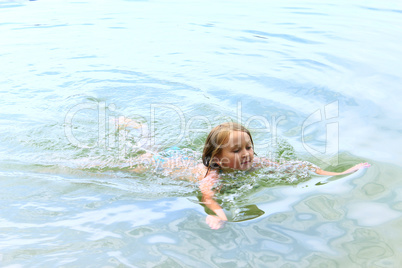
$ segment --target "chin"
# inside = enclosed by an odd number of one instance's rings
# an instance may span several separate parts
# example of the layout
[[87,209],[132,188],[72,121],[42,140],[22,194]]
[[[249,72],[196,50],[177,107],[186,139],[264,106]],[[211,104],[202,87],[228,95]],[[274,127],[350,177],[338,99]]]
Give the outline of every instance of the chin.
[[244,165],[241,165],[239,169],[240,170],[245,171],[251,169],[252,165],[252,163],[250,162]]

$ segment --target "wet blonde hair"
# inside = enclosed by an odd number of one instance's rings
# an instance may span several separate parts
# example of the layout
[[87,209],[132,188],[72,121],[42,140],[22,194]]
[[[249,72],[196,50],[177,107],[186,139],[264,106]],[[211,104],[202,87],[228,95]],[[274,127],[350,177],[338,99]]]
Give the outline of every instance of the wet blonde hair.
[[211,169],[218,169],[221,167],[216,163],[214,161],[215,157],[220,154],[220,153],[225,146],[230,134],[234,131],[239,131],[247,133],[249,136],[254,149],[254,144],[250,133],[248,129],[241,125],[237,123],[233,122],[227,122],[222,124],[221,124],[212,129],[207,138],[204,147],[202,157],[203,164],[208,168],[207,173]]

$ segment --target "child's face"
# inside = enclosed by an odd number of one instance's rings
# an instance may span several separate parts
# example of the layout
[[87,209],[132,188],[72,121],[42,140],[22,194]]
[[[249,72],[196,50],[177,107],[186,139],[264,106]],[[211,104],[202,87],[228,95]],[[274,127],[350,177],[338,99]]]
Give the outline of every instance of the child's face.
[[224,171],[235,170],[247,170],[251,168],[253,161],[254,153],[250,136],[246,133],[241,131],[233,131],[229,136],[228,140],[223,144],[223,148],[221,152],[217,156],[219,165]]

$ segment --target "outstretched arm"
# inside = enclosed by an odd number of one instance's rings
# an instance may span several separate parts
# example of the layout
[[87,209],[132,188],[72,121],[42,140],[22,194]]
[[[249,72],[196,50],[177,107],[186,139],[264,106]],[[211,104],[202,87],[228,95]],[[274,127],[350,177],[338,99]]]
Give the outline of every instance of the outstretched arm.
[[317,169],[315,172],[320,175],[326,175],[330,176],[343,175],[347,174],[352,173],[360,169],[367,168],[371,166],[369,163],[360,163],[348,169],[343,172],[331,172],[320,169]]
[[215,183],[219,181],[219,174],[214,171],[210,171],[209,174],[200,180],[199,187],[202,193],[202,202],[210,209],[216,214],[216,216],[212,215],[208,215],[206,219],[206,223],[213,229],[218,229],[224,226],[227,220],[227,218],[223,210],[219,204],[214,200],[215,195],[215,191],[212,189]]

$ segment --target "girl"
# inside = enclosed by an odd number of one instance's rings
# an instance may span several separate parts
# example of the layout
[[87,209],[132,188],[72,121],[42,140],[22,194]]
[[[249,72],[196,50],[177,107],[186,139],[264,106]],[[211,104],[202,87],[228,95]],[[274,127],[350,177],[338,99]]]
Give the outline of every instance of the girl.
[[[146,150],[146,153],[138,156],[131,160],[129,170],[135,172],[145,172],[151,170],[156,171],[170,177],[178,179],[192,180],[197,177],[202,195],[202,202],[217,215],[207,215],[206,222],[212,229],[219,229],[227,222],[227,218],[222,208],[215,200],[215,192],[214,187],[219,183],[220,177],[223,173],[230,173],[238,170],[243,171],[251,171],[263,167],[268,167],[290,173],[289,176],[293,173],[302,170],[303,172],[306,170],[321,175],[336,176],[351,173],[360,169],[369,167],[369,163],[361,163],[341,173],[325,171],[310,163],[297,161],[289,164],[281,164],[273,162],[266,158],[255,157],[254,148],[254,144],[250,132],[246,128],[239,124],[231,122],[227,122],[219,125],[212,129],[207,138],[204,147],[202,157],[202,163],[198,163],[197,157],[183,155],[183,151],[176,147],[171,147],[168,151],[157,153],[151,150]],[[130,119],[120,118],[118,122],[119,129],[128,127],[136,129],[142,128],[142,125]]]
[[[198,166],[196,171],[199,175],[199,186],[202,193],[202,201],[207,207],[213,211],[216,215],[208,215],[205,222],[213,229],[219,229],[227,222],[227,218],[223,210],[215,200],[215,192],[213,189],[214,185],[218,182],[222,173],[228,173],[237,170],[247,171],[266,166],[277,167],[278,163],[272,162],[268,159],[255,157],[254,148],[254,144],[250,132],[240,124],[229,122],[217,126],[210,132],[205,143],[202,157],[203,167]],[[299,165],[304,168],[307,167],[311,171],[317,174],[330,176],[347,174],[371,166],[367,163],[361,163],[340,173],[324,171],[313,165],[306,162],[300,162]]]

